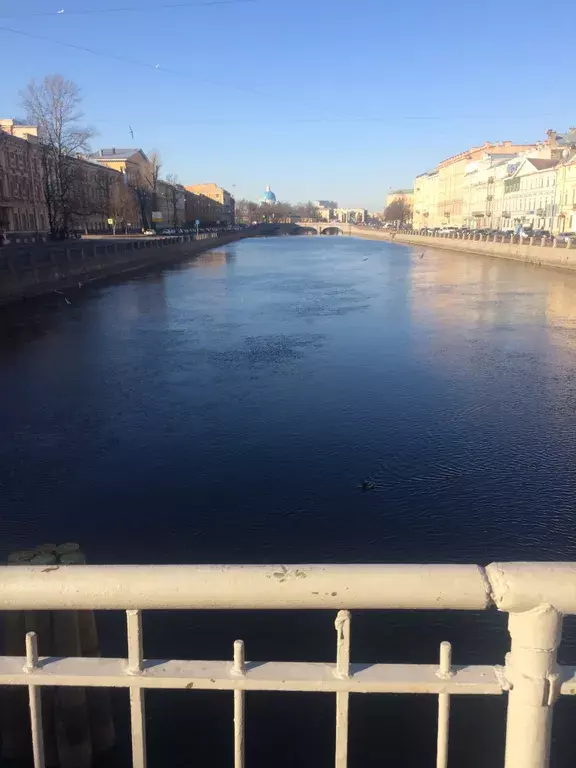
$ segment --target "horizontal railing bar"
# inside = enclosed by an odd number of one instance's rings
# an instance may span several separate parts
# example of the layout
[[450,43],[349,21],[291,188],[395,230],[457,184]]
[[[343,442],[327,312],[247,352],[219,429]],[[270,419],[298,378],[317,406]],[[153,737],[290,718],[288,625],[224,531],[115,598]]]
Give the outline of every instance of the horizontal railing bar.
[[488,666],[456,666],[452,668],[453,675],[448,678],[438,677],[438,665],[398,664],[350,664],[350,678],[336,677],[336,665],[310,662],[246,662],[245,675],[239,676],[231,661],[144,660],[142,674],[129,673],[125,659],[101,658],[40,658],[38,670],[23,672],[25,659],[18,657],[0,657],[0,685],[95,686],[209,690],[241,690],[366,693],[471,694],[498,695],[506,687],[501,667]]
[[519,562],[515,563],[493,563],[486,567],[486,574],[491,586],[491,599],[499,610],[507,612],[524,612],[543,604],[549,604],[559,612],[565,614],[576,614],[576,563],[562,562]]
[[144,609],[431,609],[480,610],[488,607],[490,590],[483,568],[475,565],[296,565],[260,566],[244,565],[74,566],[36,566],[0,567],[0,610],[119,609],[123,610]]

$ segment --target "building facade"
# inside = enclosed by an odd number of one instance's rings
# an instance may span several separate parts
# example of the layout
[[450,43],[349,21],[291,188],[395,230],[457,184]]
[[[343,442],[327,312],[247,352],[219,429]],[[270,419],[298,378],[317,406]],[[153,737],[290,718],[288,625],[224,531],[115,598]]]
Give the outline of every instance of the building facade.
[[101,149],[89,155],[88,159],[98,164],[124,174],[127,184],[133,188],[140,187],[152,188],[154,184],[154,175],[155,171],[153,163],[141,149],[131,148],[113,148]]
[[235,201],[232,195],[228,191],[214,183],[203,183],[186,186],[187,190],[196,194],[201,195],[215,202],[218,206],[214,208],[214,221],[223,224],[231,225],[235,223]]
[[556,177],[558,160],[553,159],[525,157],[507,165],[507,173],[502,180],[502,210],[495,229],[513,230],[519,228],[531,228],[552,231],[556,229],[557,220],[556,201]]
[[156,199],[157,211],[160,215],[161,219],[155,222],[157,229],[169,227],[182,227],[186,222],[186,191],[182,185],[176,184],[163,180],[158,180]]
[[[494,144],[488,143],[480,147],[472,147],[439,163],[434,172],[438,175],[431,186],[424,182],[422,176],[417,177],[415,184],[415,192],[414,207],[419,210],[415,218],[421,226],[436,227],[446,225],[462,227],[466,216],[464,201],[464,191],[466,170],[470,163],[477,161],[488,155],[512,155],[536,150],[536,144],[514,144],[509,141]],[[436,199],[434,204],[426,195],[426,191],[432,191],[432,186]],[[426,224],[421,224],[422,218],[426,218]],[[425,178],[431,174],[423,174]]]
[[417,229],[436,226],[438,195],[438,171],[434,170],[420,175],[415,180],[413,204],[413,227]]
[[29,234],[44,233],[48,230],[48,221],[43,189],[41,151],[35,132],[18,135],[9,129],[13,127],[11,120],[1,120],[0,129],[0,232]]
[[368,213],[367,209],[348,209],[338,208],[333,211],[333,217],[335,221],[342,223],[365,223],[368,217]]
[[557,166],[556,197],[556,210],[557,214],[556,229],[559,232],[576,232],[576,152],[570,156],[563,159]]
[[462,223],[464,227],[472,229],[479,228],[495,228],[495,222],[497,218],[495,211],[496,183],[496,169],[514,159],[517,155],[512,153],[504,154],[487,153],[468,164],[465,168],[462,191],[462,210],[463,216]]
[[[21,126],[8,119],[1,119],[0,124],[0,231],[31,237],[48,234],[51,224],[51,215],[55,210],[54,204],[48,206],[51,175],[46,153],[38,139],[36,126]],[[92,232],[102,232],[108,229],[110,191],[122,175],[81,157],[67,157],[62,159],[69,184],[67,194],[58,217],[67,227]]]
[[211,226],[222,220],[223,214],[222,207],[218,202],[207,196],[193,191],[191,187],[185,186],[185,221],[188,226],[194,226],[197,220],[202,226]]
[[413,209],[414,201],[414,188],[410,189],[401,189],[390,191],[386,198],[385,208],[387,207],[397,200],[400,199],[404,199],[409,206]]

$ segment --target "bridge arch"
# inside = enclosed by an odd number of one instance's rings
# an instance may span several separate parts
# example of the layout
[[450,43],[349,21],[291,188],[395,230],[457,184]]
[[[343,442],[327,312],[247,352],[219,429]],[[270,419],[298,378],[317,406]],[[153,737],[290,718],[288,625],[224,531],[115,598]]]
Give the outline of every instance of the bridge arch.
[[320,235],[345,235],[354,225],[351,223],[346,223],[335,221],[324,221],[320,222],[306,221],[302,221],[297,225],[301,234],[309,234],[313,232]]

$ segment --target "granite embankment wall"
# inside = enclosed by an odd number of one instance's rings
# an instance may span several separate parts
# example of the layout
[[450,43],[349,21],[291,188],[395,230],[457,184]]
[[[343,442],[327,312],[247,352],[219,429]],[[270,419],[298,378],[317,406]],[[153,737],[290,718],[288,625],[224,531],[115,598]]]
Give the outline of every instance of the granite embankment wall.
[[408,233],[397,233],[393,239],[388,232],[357,227],[351,227],[351,235],[367,239],[384,240],[424,247],[429,247],[478,255],[484,255],[515,260],[538,265],[572,270],[576,270],[576,247],[567,247],[566,244],[557,242],[554,238],[543,239],[539,238],[526,238],[520,243],[518,237],[513,238],[500,236],[475,238],[460,235],[456,236],[430,236]]
[[96,240],[74,241],[61,245],[32,245],[21,247],[5,247],[0,250],[0,305],[26,298],[96,280],[148,267],[185,259],[197,253],[238,240],[250,235],[240,232],[219,236],[202,236],[197,240],[188,236],[146,239],[123,239],[101,242]]

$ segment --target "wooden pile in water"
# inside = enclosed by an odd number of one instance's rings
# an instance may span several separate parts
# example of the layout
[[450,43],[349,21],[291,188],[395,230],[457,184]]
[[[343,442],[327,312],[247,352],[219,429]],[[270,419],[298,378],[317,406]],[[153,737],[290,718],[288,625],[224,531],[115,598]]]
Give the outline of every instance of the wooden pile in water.
[[[112,747],[116,741],[109,690],[105,688],[55,687],[41,686],[41,695],[46,767],[51,768],[91,768],[94,756]],[[5,611],[4,616],[4,655],[25,656],[25,634],[31,631],[37,632],[39,656],[100,657],[100,651],[94,611],[63,611]],[[2,742],[2,758],[6,760],[28,759],[31,752],[31,738],[28,690],[25,686],[10,686],[2,689],[0,716],[0,727]],[[33,565],[51,566],[85,564],[85,556],[77,543],[47,544],[15,552],[8,556],[8,566]]]

